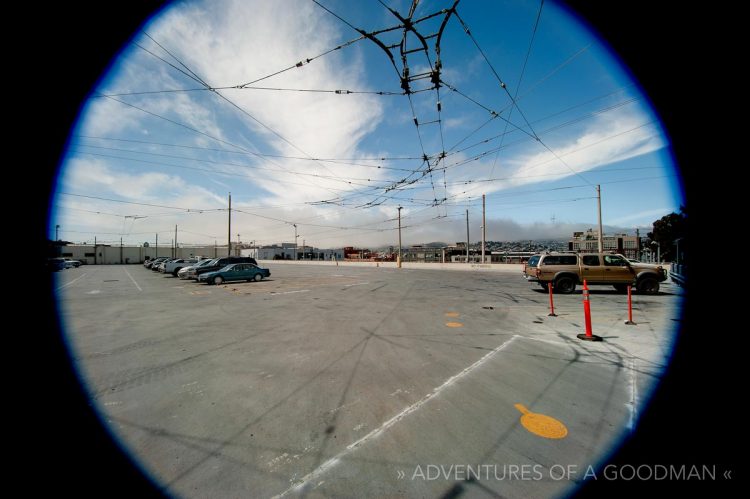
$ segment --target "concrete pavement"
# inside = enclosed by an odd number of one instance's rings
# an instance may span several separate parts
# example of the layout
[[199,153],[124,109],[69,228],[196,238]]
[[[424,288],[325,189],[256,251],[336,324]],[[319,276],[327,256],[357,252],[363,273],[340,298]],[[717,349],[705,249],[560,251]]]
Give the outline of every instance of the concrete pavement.
[[[185,496],[431,497],[448,495],[522,497],[559,495],[574,486],[636,425],[639,409],[658,380],[670,351],[680,315],[681,289],[668,283],[657,296],[634,296],[636,326],[627,326],[626,297],[602,286],[591,291],[594,332],[606,340],[600,343],[581,342],[575,335],[584,331],[580,293],[555,297],[557,317],[548,317],[548,295],[525,282],[519,272],[484,271],[458,272],[430,269],[294,264],[269,264],[272,279],[256,283],[232,283],[217,287],[182,281],[135,266],[87,266],[58,273],[61,310],[73,354],[97,409],[120,441],[166,491]],[[567,431],[564,436],[555,433],[557,422]]]

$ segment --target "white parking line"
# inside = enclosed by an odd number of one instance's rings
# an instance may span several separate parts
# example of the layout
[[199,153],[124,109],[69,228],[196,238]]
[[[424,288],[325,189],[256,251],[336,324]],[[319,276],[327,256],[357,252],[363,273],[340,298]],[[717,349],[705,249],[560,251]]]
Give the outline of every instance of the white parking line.
[[309,292],[309,290],[294,290],[296,291],[277,292],[272,292],[269,294],[276,295],[282,295],[289,294],[300,293]]
[[631,358],[629,369],[629,376],[630,400],[626,405],[629,411],[629,420],[626,426],[630,431],[634,431],[637,422],[638,400],[637,383],[635,366],[636,362],[635,358]]
[[87,273],[85,273],[73,280],[57,288],[56,291],[58,291],[72,284],[81,279],[87,275]]
[[128,276],[139,291],[143,291],[141,287],[138,284],[127,270],[126,268],[123,269]]
[[442,384],[434,389],[418,401],[407,407],[384,423],[380,426],[358,440],[349,445],[341,452],[323,463],[317,468],[302,478],[299,482],[278,495],[274,496],[274,499],[283,497],[293,491],[298,491],[306,485],[310,481],[317,478],[336,465],[342,457],[359,447],[372,438],[376,437],[411,413],[415,411],[441,392],[445,388],[453,384],[459,379],[463,377],[480,366],[520,336],[515,335],[497,347],[472,364],[453,376],[449,378]]
[[365,281],[367,282],[362,282],[350,284],[345,285],[345,287],[349,287],[363,285],[369,284],[369,281]]

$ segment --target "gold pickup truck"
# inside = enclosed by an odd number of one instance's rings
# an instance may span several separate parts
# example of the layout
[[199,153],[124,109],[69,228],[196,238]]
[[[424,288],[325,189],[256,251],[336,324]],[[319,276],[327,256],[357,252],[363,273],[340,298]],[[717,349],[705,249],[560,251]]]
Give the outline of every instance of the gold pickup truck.
[[667,271],[659,265],[632,263],[620,254],[608,253],[583,254],[550,252],[531,256],[524,266],[523,274],[527,281],[539,283],[545,290],[551,282],[556,293],[572,293],[585,279],[589,285],[611,285],[620,292],[626,291],[628,285],[634,286],[641,294],[656,294],[659,290],[659,283],[667,279]]

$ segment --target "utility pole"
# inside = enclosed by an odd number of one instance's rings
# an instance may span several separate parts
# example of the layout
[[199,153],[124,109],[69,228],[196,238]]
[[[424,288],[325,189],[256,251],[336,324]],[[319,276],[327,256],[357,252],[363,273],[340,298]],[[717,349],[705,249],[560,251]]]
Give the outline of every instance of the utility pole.
[[58,241],[59,241],[59,232],[60,224],[56,225],[56,229],[55,240]]
[[483,207],[482,216],[482,247],[481,251],[482,263],[485,264],[485,255],[486,233],[486,226],[485,203],[485,193],[482,196],[482,209]]
[[640,237],[639,228],[636,228],[636,240],[637,238],[636,245],[636,259],[639,260],[641,259],[641,242]]
[[297,233],[297,224],[293,224],[295,231],[295,240],[294,238],[295,246],[295,254],[294,259],[296,262],[298,255],[298,249],[297,242],[298,238]]
[[467,238],[466,251],[467,261],[467,265],[469,262],[469,241],[470,237],[469,232],[469,211],[470,210],[466,209],[466,220]]
[[178,257],[177,252],[177,225],[175,225],[175,229],[174,246],[174,258],[176,258]]
[[157,258],[158,256],[158,233],[156,233],[155,251],[155,257],[153,258]]
[[403,207],[399,205],[398,210],[398,233],[399,245],[397,265],[398,269],[402,267],[402,250],[401,227],[401,211]]
[[123,241],[121,236],[120,245],[120,264],[124,263],[123,262]]
[[227,256],[231,256],[231,192],[229,193],[228,202],[228,251]]
[[603,228],[602,224],[601,203],[601,191],[600,186],[601,185],[597,184],[596,189],[597,193],[598,215],[598,249],[601,254],[604,250],[603,245]]
[[402,245],[401,222],[401,211],[404,207],[400,206],[398,208],[398,248],[397,267],[400,268],[402,267]]
[[97,238],[95,235],[94,240],[94,263],[96,266],[97,262]]

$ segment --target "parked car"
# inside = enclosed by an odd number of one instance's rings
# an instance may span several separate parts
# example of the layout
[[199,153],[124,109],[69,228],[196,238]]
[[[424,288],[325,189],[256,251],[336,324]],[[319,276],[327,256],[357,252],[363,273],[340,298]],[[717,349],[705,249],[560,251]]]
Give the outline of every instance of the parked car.
[[196,269],[203,266],[210,264],[215,259],[204,259],[192,265],[183,268],[179,270],[177,276],[181,279],[197,279]]
[[170,261],[164,263],[164,267],[163,272],[171,274],[176,277],[177,277],[179,271],[184,267],[189,266],[198,262],[197,259],[181,259],[174,259]]
[[551,252],[532,256],[524,266],[523,273],[527,281],[536,282],[545,290],[551,282],[556,293],[572,293],[585,279],[589,285],[611,285],[620,292],[624,292],[629,284],[633,286],[642,294],[656,294],[659,290],[659,283],[667,279],[667,272],[661,266],[629,262],[624,256],[613,253],[600,253],[584,254]]
[[175,260],[177,260],[173,258],[168,258],[166,259],[153,265],[152,264],[151,270],[163,273],[166,264]]
[[196,268],[196,275],[199,276],[203,273],[217,271],[223,269],[226,265],[236,263],[250,263],[256,265],[258,264],[255,259],[251,257],[240,257],[230,256],[228,257],[223,257],[213,260],[212,263],[207,265]]
[[82,263],[82,262],[77,260],[69,259],[66,258],[64,262],[65,266],[65,268],[75,268],[79,267]]
[[148,268],[152,268],[154,264],[155,265],[167,259],[167,257],[156,257],[158,258],[151,259],[144,262],[144,267]]
[[200,274],[198,278],[198,282],[205,282],[208,284],[214,284],[219,285],[226,281],[259,281],[266,277],[270,276],[270,269],[261,268],[254,264],[250,263],[237,263],[228,265],[217,271],[208,272]]
[[66,269],[65,260],[62,258],[48,258],[46,264],[47,269],[54,272],[60,271]]

